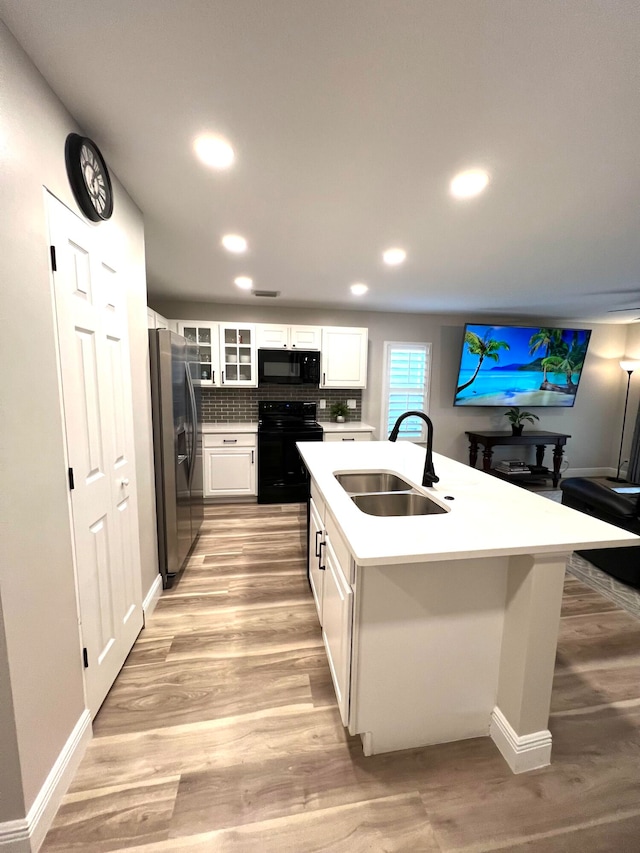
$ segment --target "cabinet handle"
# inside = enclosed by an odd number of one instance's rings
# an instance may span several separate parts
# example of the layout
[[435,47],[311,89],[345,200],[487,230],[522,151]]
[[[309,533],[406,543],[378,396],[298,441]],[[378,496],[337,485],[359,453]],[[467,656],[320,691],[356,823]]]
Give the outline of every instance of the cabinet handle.
[[327,384],[326,383],[326,374],[327,373],[323,372],[323,385]]
[[321,570],[325,570],[327,566],[322,564],[322,547],[326,545],[326,541],[324,541],[320,543],[319,548],[319,569]]
[[251,453],[251,463],[254,464],[254,450],[252,450]]
[[352,438],[344,438],[343,436],[342,441],[355,441],[355,438],[351,437]]
[[237,443],[237,439],[223,439],[223,443]]
[[215,384],[215,370],[212,370],[212,378],[211,382]]
[[224,385],[225,383],[225,372],[223,371],[221,371],[221,384]]
[[317,530],[315,534],[316,538],[315,547],[315,556],[320,558],[320,554],[318,542],[318,537],[322,535],[323,531],[321,530]]

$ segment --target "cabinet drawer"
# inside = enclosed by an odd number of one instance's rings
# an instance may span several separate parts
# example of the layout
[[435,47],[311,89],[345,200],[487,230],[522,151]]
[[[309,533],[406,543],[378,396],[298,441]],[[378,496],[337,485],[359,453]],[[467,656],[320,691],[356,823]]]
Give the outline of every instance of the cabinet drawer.
[[204,434],[203,439],[204,447],[256,447],[256,433],[217,433],[215,434]]
[[368,432],[355,431],[351,432],[343,431],[338,432],[324,431],[324,441],[370,441],[372,433]]

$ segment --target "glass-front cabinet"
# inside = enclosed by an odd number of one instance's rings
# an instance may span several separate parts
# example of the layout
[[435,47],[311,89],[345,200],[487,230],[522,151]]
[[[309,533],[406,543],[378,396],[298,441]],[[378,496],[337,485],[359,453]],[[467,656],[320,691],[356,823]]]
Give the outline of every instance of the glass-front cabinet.
[[220,323],[219,328],[221,381],[222,386],[242,386],[253,387],[257,386],[257,374],[255,332],[255,326],[251,324],[238,325],[234,324]]
[[186,338],[186,340],[197,345],[198,349],[199,373],[202,384],[215,386],[220,384],[218,324],[201,321],[182,321],[178,321],[178,332]]

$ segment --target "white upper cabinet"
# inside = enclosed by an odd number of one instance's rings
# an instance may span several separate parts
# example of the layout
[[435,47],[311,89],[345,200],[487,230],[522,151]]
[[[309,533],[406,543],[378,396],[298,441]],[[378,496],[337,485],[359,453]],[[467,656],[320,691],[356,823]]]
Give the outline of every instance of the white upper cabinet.
[[199,373],[203,386],[226,387],[258,387],[257,348],[276,349],[321,350],[321,388],[352,389],[366,388],[368,332],[367,328],[328,327],[297,325],[257,324],[181,320],[168,321],[148,309],[148,326],[154,323],[156,328],[171,328],[198,346]]
[[258,324],[256,327],[257,347],[275,349],[296,348],[306,350],[319,350],[321,346],[321,336],[322,328],[318,326],[306,326],[298,325],[294,326],[270,324]]
[[177,332],[184,336],[188,342],[198,345],[199,375],[203,386],[216,386],[220,384],[218,324],[204,321],[186,321],[180,320],[177,324]]
[[322,327],[321,361],[321,388],[366,388],[367,362],[368,328],[332,327]]
[[147,307],[147,313],[148,329],[168,329],[172,331],[178,331],[178,321],[168,320],[151,308]]
[[311,326],[291,326],[289,329],[291,347],[307,350],[320,350],[321,344],[322,331],[321,327]]
[[219,323],[219,330],[221,381],[221,386],[236,387],[256,387],[258,383],[256,355],[256,327],[252,324],[241,324]]

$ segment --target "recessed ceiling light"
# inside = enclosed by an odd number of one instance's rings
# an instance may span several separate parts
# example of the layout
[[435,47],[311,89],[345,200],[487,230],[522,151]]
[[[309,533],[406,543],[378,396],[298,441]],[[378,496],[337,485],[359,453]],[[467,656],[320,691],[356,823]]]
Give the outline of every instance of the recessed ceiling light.
[[479,194],[485,189],[489,182],[489,175],[486,171],[479,169],[472,169],[457,174],[452,180],[450,184],[450,191],[453,196],[457,198],[468,198],[473,197]]
[[234,282],[239,288],[247,290],[251,289],[253,284],[253,280],[249,277],[245,276],[240,276],[236,278],[235,277]]
[[199,159],[206,165],[219,170],[225,169],[231,166],[236,158],[232,147],[227,141],[220,137],[209,135],[202,135],[195,140],[194,144],[194,148]]
[[406,251],[400,248],[391,248],[383,251],[383,260],[387,265],[394,266],[403,263],[406,258]]
[[246,251],[247,247],[247,242],[245,238],[239,235],[233,234],[227,234],[222,239],[222,245],[229,251],[235,253],[242,253]]
[[350,286],[352,294],[357,296],[365,294],[368,290],[368,286],[363,283],[355,283]]

